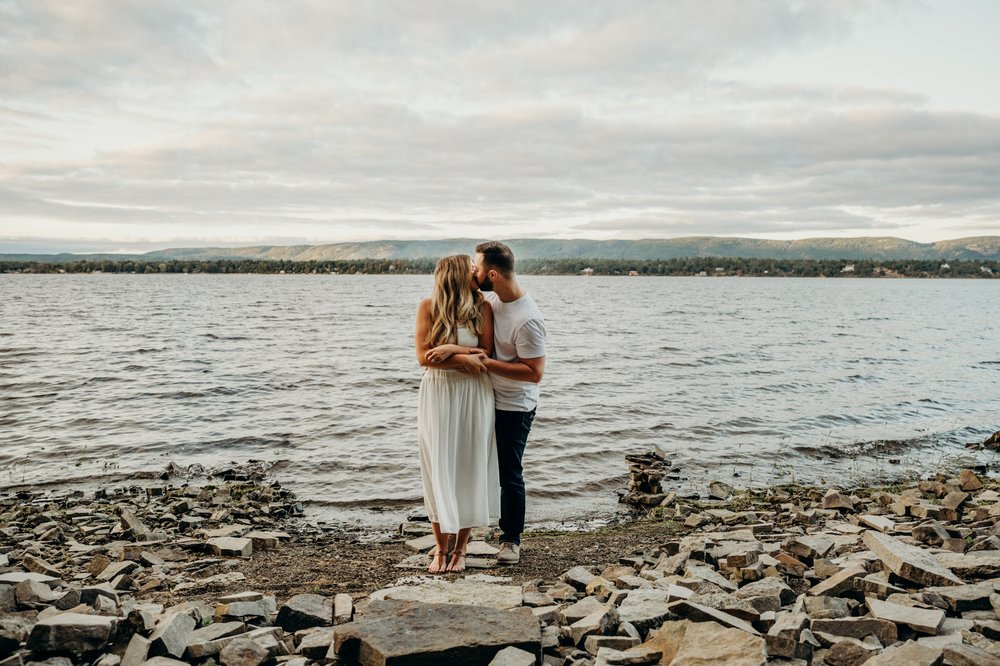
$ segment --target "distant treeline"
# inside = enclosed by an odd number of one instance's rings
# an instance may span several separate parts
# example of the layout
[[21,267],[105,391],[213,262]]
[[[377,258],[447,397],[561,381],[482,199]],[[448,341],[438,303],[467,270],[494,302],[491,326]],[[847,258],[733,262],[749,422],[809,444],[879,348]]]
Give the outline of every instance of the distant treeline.
[[[578,259],[543,260],[525,259],[517,262],[518,273],[545,275],[736,276],[799,277],[872,277],[989,278],[1000,277],[1000,261],[890,260],[822,260],[693,257],[664,260]],[[384,259],[304,261],[239,259],[148,261],[103,259],[71,261],[59,264],[28,261],[0,261],[0,273],[136,273],[140,274],[187,273],[231,274],[236,273],[297,274],[429,274],[433,272],[436,259],[392,260]]]

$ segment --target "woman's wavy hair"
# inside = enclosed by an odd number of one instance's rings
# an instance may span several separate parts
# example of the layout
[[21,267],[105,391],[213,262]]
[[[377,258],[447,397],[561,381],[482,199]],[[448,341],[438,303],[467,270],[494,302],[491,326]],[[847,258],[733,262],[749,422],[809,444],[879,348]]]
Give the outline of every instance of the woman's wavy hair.
[[431,324],[426,343],[432,346],[457,342],[458,330],[463,326],[468,326],[478,335],[482,334],[484,325],[483,308],[484,297],[479,290],[471,288],[472,262],[468,255],[454,255],[439,259],[434,272],[435,284],[430,307]]

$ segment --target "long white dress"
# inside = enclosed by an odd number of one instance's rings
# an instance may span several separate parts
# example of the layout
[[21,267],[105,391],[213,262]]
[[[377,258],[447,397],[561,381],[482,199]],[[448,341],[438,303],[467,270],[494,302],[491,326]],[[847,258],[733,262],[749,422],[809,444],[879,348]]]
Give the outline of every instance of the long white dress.
[[[462,528],[491,525],[499,514],[499,480],[494,429],[495,413],[493,388],[486,373],[474,376],[452,369],[426,368],[420,384],[418,420],[419,455],[426,510],[431,521],[440,523],[441,532],[454,533]],[[457,345],[478,347],[478,337],[469,329],[459,329]]]

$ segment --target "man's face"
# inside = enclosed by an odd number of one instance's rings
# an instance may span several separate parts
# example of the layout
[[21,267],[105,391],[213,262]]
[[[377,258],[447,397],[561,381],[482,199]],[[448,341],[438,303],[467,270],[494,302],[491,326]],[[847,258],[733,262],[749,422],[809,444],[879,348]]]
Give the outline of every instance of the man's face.
[[480,253],[476,255],[474,266],[474,278],[478,286],[481,291],[494,291],[494,286],[490,277],[490,272],[485,265],[483,255]]

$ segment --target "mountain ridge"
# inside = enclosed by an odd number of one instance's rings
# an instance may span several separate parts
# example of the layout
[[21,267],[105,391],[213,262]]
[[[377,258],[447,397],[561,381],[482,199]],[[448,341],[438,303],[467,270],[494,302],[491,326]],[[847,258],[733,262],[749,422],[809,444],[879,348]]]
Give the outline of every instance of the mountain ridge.
[[[979,236],[924,243],[891,237],[815,238],[787,241],[732,237],[694,236],[680,238],[600,241],[585,239],[505,239],[519,259],[617,259],[654,260],[690,257],[723,257],[777,259],[883,259],[1000,260],[1000,236]],[[444,239],[440,240],[385,240],[311,245],[184,248],[171,248],[136,254],[95,253],[91,254],[0,254],[0,260],[57,263],[84,260],[139,260],[143,261],[241,259],[307,261],[370,259],[424,259],[460,253],[472,253],[481,239]]]

